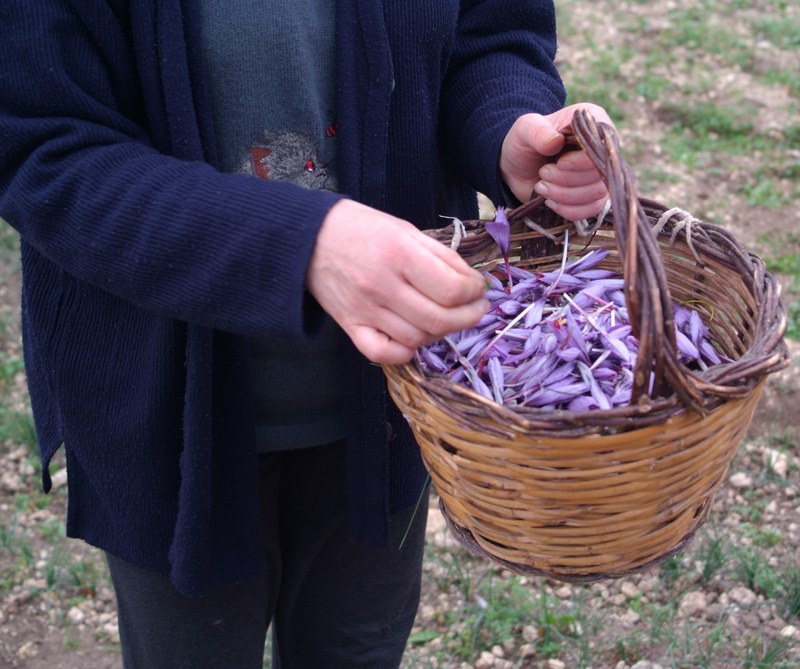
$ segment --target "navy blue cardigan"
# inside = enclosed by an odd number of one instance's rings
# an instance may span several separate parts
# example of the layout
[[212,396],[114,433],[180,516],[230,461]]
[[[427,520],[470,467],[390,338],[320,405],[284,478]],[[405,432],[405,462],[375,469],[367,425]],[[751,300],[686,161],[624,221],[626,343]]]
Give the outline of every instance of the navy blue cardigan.
[[[218,585],[260,575],[257,472],[245,341],[251,335],[312,336],[321,319],[319,308],[304,293],[304,277],[318,228],[338,196],[216,171],[213,139],[192,0],[4,0],[0,12],[0,215],[21,233],[23,270],[23,331],[26,368],[42,458],[44,487],[50,488],[47,464],[57,448],[65,445],[69,477],[68,532],[143,567],[165,573],[186,593],[203,593]],[[553,2],[542,0],[338,0],[337,5],[337,117],[341,124],[338,175],[343,194],[425,226],[437,224],[439,214],[474,217],[476,188],[499,202],[503,192],[496,168],[501,141],[515,118],[526,111],[551,112],[563,104],[564,92],[554,65],[555,23]],[[348,481],[354,535],[362,542],[385,540],[388,514],[416,499],[424,474],[408,427],[387,397],[381,370],[350,350]]]

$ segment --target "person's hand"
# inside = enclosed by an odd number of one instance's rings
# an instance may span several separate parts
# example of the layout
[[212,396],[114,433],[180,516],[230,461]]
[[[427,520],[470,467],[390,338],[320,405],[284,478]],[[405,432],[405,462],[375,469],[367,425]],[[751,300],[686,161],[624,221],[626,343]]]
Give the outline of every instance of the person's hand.
[[583,151],[570,151],[559,157],[558,162],[551,162],[551,157],[559,153],[564,147],[564,136],[558,131],[571,123],[575,110],[582,109],[588,111],[599,122],[613,123],[603,108],[589,103],[579,103],[564,108],[548,115],[526,114],[517,119],[505,138],[501,151],[499,167],[503,180],[518,199],[524,202],[531,198],[534,192],[545,197],[548,206],[566,219],[574,221],[591,217],[600,212],[608,196],[607,190],[591,160]]
[[449,333],[473,326],[486,312],[489,304],[484,297],[485,285],[482,275],[468,266],[457,253],[416,229],[412,224],[348,199],[342,199],[333,206],[320,229],[307,273],[307,287],[325,311],[339,324],[362,354],[375,363],[398,364],[409,361],[418,347],[436,340]]

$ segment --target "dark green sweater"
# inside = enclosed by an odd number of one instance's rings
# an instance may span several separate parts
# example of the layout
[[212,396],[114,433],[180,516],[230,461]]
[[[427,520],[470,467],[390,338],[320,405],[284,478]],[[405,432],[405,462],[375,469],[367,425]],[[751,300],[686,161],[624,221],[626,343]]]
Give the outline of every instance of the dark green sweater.
[[[336,124],[334,109],[334,4],[328,0],[297,0],[293,2],[253,0],[220,3],[213,0],[202,0],[198,3],[202,20],[203,44],[220,166],[225,171],[246,173],[258,178],[284,181],[312,188],[336,189],[335,166]],[[344,334],[332,320],[327,319],[317,337],[265,337],[250,339],[258,450],[269,451],[317,445],[344,438],[346,431],[342,362]]]

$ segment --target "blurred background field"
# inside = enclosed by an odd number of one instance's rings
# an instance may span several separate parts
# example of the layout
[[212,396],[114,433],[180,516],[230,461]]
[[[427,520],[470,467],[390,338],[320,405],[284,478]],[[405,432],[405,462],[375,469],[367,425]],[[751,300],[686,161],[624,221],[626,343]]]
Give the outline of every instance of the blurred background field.
[[[661,3],[561,0],[557,3],[560,31],[559,65],[573,100],[603,104],[618,125],[625,156],[638,176],[640,194],[726,227],[764,259],[783,284],[793,365],[770,379],[759,412],[717,498],[711,518],[687,550],[650,571],[621,580],[578,586],[514,575],[464,553],[449,537],[434,503],[429,524],[422,603],[408,647],[404,668],[658,669],[790,669],[800,666],[800,422],[800,47],[800,4],[776,0],[670,0]],[[18,324],[19,271],[16,234],[4,224],[0,228],[0,667],[67,669],[119,669],[116,615],[104,563],[96,550],[63,538],[65,499],[63,459],[53,463],[55,490],[49,497],[40,493],[35,437],[25,390]]]

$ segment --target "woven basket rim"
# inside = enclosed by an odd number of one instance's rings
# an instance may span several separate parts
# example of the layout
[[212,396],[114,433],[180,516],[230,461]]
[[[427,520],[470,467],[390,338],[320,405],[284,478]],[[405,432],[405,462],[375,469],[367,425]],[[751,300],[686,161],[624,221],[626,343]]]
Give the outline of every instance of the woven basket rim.
[[[576,582],[613,578],[645,569],[682,550],[705,520],[713,497],[750,422],[767,375],[787,367],[790,357],[784,338],[786,318],[777,281],[757,255],[749,252],[723,227],[695,219],[689,213],[637,195],[632,173],[621,158],[614,130],[579,112],[566,134],[590,155],[606,181],[612,200],[610,220],[595,216],[582,227],[563,220],[535,197],[507,213],[512,229],[512,265],[554,262],[556,247],[568,234],[584,248],[614,245],[612,261],[622,267],[627,308],[642,352],[636,370],[659,375],[653,395],[639,387],[628,406],[579,412],[501,405],[442,375],[426,374],[416,359],[402,365],[383,365],[390,394],[414,431],[426,466],[441,497],[442,512],[455,539],[468,551],[488,558],[513,571]],[[733,360],[696,373],[678,364],[672,318],[672,290],[677,295],[707,291],[721,315],[714,328],[719,346],[725,347]],[[500,261],[500,250],[484,228],[486,221],[453,222],[428,234],[457,250],[466,261],[480,270]],[[578,450],[595,440],[597,446],[584,452]],[[598,534],[596,527],[615,528]]]
[[[590,233],[582,235],[581,228],[543,206],[544,198],[537,196],[507,213],[511,226],[511,264],[542,263],[546,258],[530,255],[532,246],[544,242],[553,246],[571,233],[570,239],[587,249],[602,236],[613,240],[626,284],[626,298],[634,331],[644,348],[661,356],[650,367],[662,389],[653,396],[641,389],[633,395],[628,408],[582,412],[559,411],[561,419],[580,423],[603,421],[603,415],[643,418],[653,411],[661,417],[685,407],[707,413],[726,399],[747,396],[763,377],[785,368],[791,361],[784,337],[787,325],[785,308],[780,298],[780,285],[760,256],[748,250],[723,226],[699,220],[687,211],[638,196],[633,172],[620,156],[618,136],[612,126],[597,123],[587,112],[577,112],[573,125],[564,131],[570,148],[577,144],[588,151],[605,180],[613,201],[611,211],[583,223]],[[665,312],[662,324],[648,322],[639,304],[644,298],[653,303],[666,300],[671,311],[671,289],[664,275],[664,253],[667,248],[672,256],[684,258],[686,270],[698,274],[722,267],[738,279],[751,302],[755,332],[751,333],[749,345],[731,362],[724,362],[700,373],[679,363],[673,334],[671,314]],[[481,270],[503,261],[500,249],[484,228],[487,220],[456,221],[428,233],[456,250],[472,266]],[[513,412],[535,421],[544,411],[531,408],[512,407]],[[415,359],[406,364],[408,374],[425,376]],[[477,403],[481,395],[461,386],[464,390],[452,388],[454,393],[467,392]],[[656,265],[651,275],[642,272],[643,265]],[[448,378],[432,376],[436,383],[451,384]],[[638,262],[627,262],[636,255]]]

